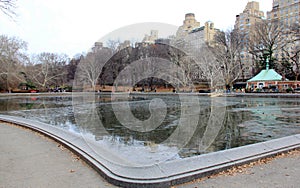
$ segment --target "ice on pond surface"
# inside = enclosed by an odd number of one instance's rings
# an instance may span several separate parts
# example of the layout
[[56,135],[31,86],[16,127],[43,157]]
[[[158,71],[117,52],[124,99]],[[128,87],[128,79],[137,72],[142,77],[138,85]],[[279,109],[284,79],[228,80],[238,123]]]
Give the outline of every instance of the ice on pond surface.
[[50,124],[77,134],[85,139],[92,140],[100,147],[134,165],[150,165],[164,161],[193,156],[269,140],[300,133],[300,102],[293,98],[266,98],[218,97],[212,98],[204,96],[156,95],[133,95],[129,94],[124,96],[97,95],[88,96],[78,96],[45,97],[39,96],[33,97],[0,97],[0,114],[22,117]]

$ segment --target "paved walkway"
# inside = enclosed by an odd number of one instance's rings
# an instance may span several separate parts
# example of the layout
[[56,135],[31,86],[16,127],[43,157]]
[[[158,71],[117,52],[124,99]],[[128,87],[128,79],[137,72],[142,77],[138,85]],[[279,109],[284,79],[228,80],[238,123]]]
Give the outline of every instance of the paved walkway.
[[32,131],[4,123],[0,123],[0,187],[6,188],[17,187],[67,187],[93,187],[110,188],[114,186],[106,182],[103,178],[84,162],[78,158],[68,150],[64,148],[57,143],[47,138]]
[[273,159],[262,160],[261,162],[257,162],[253,164],[248,164],[243,167],[234,169],[228,172],[222,173],[208,178],[204,178],[201,180],[195,180],[194,182],[176,186],[176,188],[242,188],[271,188],[298,188],[300,185],[300,151],[294,151],[287,154],[283,154]]
[[[90,167],[67,150],[55,142],[45,137],[26,129],[16,126],[4,123],[0,123],[0,187],[6,188],[15,187],[95,187],[106,188],[117,187],[108,183]],[[181,185],[175,186],[179,188],[216,187],[232,188],[237,187],[286,187],[288,188],[299,187],[300,183],[300,151],[296,151],[291,154],[279,157],[265,164],[261,163],[250,168],[245,168],[237,169],[232,172],[213,176],[200,181],[199,180]]]

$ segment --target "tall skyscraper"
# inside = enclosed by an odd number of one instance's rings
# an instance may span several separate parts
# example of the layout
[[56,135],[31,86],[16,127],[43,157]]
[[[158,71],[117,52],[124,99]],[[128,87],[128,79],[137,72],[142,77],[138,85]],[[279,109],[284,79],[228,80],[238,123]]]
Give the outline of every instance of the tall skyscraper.
[[253,66],[252,57],[250,53],[249,55],[247,48],[247,44],[249,41],[251,33],[255,28],[255,24],[262,21],[264,18],[264,12],[260,10],[259,6],[259,2],[253,1],[252,2],[248,2],[243,12],[236,16],[235,26],[234,27],[236,31],[237,29],[239,33],[245,36],[242,42],[243,43],[241,51],[241,63],[243,67],[243,72],[242,79],[246,79],[252,77],[253,72],[252,70]]
[[289,26],[295,24],[299,24],[300,10],[300,0],[273,0],[273,6],[272,10],[267,12],[267,16],[268,20],[274,21],[278,20],[279,21],[283,24],[287,26]]
[[[284,37],[286,41],[291,40],[295,40],[295,42],[290,43],[285,46],[285,52],[281,50],[282,51],[275,51],[274,56],[278,61],[286,61],[290,62],[294,66],[293,69],[296,67],[296,68],[299,73],[299,66],[296,65],[298,60],[298,64],[299,64],[300,58],[298,54],[299,54],[300,48],[300,40],[299,42],[300,36],[299,30],[300,24],[300,0],[273,0],[273,7],[271,11],[267,12],[267,18],[269,21],[279,23],[283,31],[291,31],[286,33]],[[290,57],[294,56],[292,59]]]
[[142,41],[142,42],[146,43],[150,43],[154,44],[156,42],[154,41],[158,39],[158,30],[151,30],[151,31],[150,35],[148,35],[146,34]]
[[193,13],[187,13],[185,16],[185,20],[183,21],[183,25],[179,27],[178,32],[177,30],[176,36],[177,38],[181,38],[187,36],[189,33],[190,32],[194,29],[200,27],[200,22],[198,22],[195,18],[195,14]]
[[193,13],[189,13],[185,15],[185,20],[183,21],[183,25],[178,28],[174,42],[177,47],[182,47],[181,44],[194,54],[196,50],[197,51],[206,44],[211,45],[213,45],[214,37],[215,35],[219,30],[215,28],[214,23],[210,21],[205,22],[204,26],[200,26],[200,22],[197,22]]

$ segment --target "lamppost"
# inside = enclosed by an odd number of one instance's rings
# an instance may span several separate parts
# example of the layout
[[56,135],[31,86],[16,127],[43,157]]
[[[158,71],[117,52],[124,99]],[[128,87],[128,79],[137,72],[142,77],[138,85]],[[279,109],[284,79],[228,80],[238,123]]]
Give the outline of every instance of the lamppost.
[[263,57],[263,62],[267,64],[265,66],[268,71],[269,67],[269,62],[271,58],[270,55],[269,51],[264,49],[263,51],[263,55],[262,59]]

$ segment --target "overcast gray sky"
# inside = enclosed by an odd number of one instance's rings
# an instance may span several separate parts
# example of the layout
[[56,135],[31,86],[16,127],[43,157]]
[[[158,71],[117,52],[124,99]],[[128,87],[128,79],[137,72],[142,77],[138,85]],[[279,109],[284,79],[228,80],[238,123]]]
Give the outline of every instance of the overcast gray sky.
[[[195,13],[196,18],[202,26],[206,21],[213,21],[216,27],[224,30],[232,28],[234,24],[236,15],[242,12],[249,0],[153,0],[149,1],[141,0],[110,0],[106,1],[98,0],[86,0],[82,1],[68,0],[17,0],[17,10],[18,16],[15,23],[0,13],[0,34],[5,34],[9,36],[17,36],[29,43],[29,53],[50,52],[66,53],[71,57],[77,53],[85,52],[98,40],[113,31],[128,25],[147,22],[157,22],[180,26],[186,13]],[[258,0],[260,3],[260,9],[266,12],[271,10],[272,4],[272,0]],[[148,28],[144,27],[139,33],[143,35],[147,33]],[[134,38],[130,36],[129,40]]]

